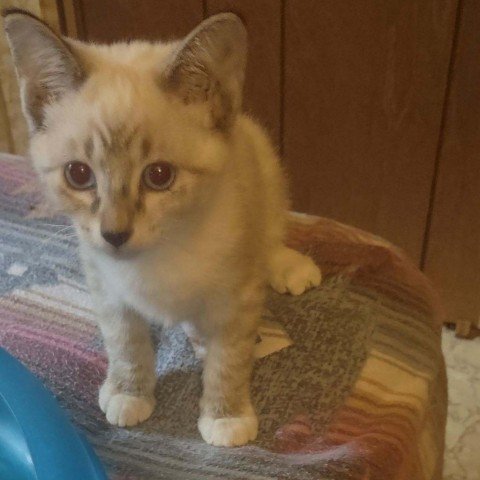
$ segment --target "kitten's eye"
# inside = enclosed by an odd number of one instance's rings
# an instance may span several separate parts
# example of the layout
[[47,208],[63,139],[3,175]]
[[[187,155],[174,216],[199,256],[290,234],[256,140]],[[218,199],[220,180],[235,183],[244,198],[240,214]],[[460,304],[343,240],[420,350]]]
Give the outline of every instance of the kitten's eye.
[[75,189],[80,190],[84,190],[89,189],[95,186],[95,177],[90,167],[86,164],[78,161],[74,161],[69,163],[65,166],[64,173],[66,179],[69,184]]
[[145,185],[149,188],[153,190],[161,191],[166,189],[172,184],[175,177],[175,170],[169,163],[165,162],[157,162],[146,167],[143,173],[143,181]]

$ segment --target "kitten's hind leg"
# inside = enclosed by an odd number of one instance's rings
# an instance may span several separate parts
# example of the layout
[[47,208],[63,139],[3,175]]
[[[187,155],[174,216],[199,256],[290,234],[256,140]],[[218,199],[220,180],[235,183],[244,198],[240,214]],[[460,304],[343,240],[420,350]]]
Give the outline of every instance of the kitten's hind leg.
[[205,359],[207,351],[205,341],[201,334],[198,330],[193,324],[188,322],[182,323],[182,327],[184,331],[188,338],[194,352],[196,358],[202,361]]
[[268,279],[271,287],[279,293],[289,293],[293,295],[300,295],[309,289],[320,285],[321,281],[321,271],[311,258],[285,246],[282,245],[272,250],[268,264]]
[[130,310],[118,307],[109,307],[103,306],[100,311],[102,316],[99,322],[108,356],[109,365],[107,377],[99,392],[99,404],[109,423],[123,427],[135,425],[147,419],[153,411],[155,405],[154,392],[155,380],[155,358],[148,325],[140,316]]

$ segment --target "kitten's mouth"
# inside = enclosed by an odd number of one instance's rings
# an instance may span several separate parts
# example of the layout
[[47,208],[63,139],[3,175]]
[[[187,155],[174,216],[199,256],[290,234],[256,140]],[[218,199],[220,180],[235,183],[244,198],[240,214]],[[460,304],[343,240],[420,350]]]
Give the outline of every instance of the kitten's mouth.
[[106,244],[101,245],[97,247],[101,252],[110,256],[113,258],[121,260],[127,260],[135,257],[140,254],[142,250],[138,248],[132,247],[128,245],[123,245],[120,247],[114,247],[110,245]]
[[109,249],[109,254],[113,257],[115,258],[128,260],[129,259],[138,256],[141,252],[141,250],[133,248],[123,247],[122,247],[118,249]]

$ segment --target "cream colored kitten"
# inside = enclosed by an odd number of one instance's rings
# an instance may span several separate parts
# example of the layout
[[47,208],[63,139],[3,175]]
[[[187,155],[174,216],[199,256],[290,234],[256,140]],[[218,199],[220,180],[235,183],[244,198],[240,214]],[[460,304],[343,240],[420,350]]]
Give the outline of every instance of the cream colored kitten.
[[57,37],[44,23],[22,10],[5,11],[5,26],[20,84],[24,112],[31,131],[31,158],[50,198],[72,219],[79,236],[83,262],[96,307],[109,361],[108,373],[99,395],[100,406],[110,423],[121,426],[132,426],[148,418],[154,409],[155,357],[149,335],[148,322],[170,325],[181,323],[204,359],[203,388],[198,427],[205,442],[221,446],[243,445],[256,437],[258,423],[249,394],[254,344],[267,281],[279,292],[297,294],[320,284],[320,271],[309,258],[283,246],[287,205],[286,185],[275,152],[261,127],[240,111],[247,49],[247,34],[241,21],[233,14],[220,14],[206,20],[183,40],[170,43],[137,42],[100,46]]

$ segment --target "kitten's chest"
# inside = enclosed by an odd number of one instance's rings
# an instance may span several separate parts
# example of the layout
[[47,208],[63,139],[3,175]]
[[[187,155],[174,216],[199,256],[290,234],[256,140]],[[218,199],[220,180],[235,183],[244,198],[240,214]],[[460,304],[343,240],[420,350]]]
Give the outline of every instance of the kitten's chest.
[[113,260],[100,264],[101,272],[111,296],[116,297],[119,302],[125,303],[153,321],[165,324],[172,324],[187,320],[198,314],[202,304],[202,294],[205,284],[180,262],[164,261],[157,258],[153,258],[143,261],[121,262]]

